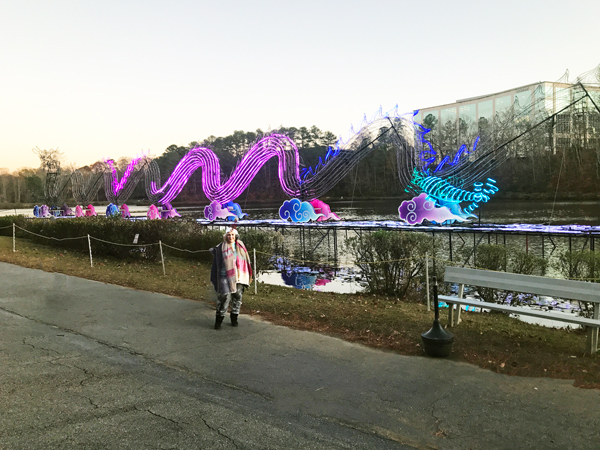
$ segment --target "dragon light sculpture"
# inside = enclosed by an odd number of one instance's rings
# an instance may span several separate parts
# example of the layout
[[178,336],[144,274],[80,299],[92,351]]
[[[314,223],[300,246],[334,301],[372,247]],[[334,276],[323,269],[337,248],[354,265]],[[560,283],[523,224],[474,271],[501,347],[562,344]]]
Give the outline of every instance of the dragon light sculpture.
[[163,204],[170,203],[181,191],[196,170],[202,169],[202,188],[211,205],[206,213],[208,217],[229,217],[225,206],[241,195],[264,164],[270,159],[275,157],[278,161],[278,174],[281,187],[290,198],[305,202],[313,209],[310,217],[316,214],[309,202],[323,195],[331,189],[342,179],[365,157],[379,146],[399,139],[390,136],[401,129],[405,135],[409,121],[398,115],[396,108],[392,113],[382,114],[381,109],[372,121],[365,120],[357,132],[353,132],[350,138],[346,140],[340,138],[334,147],[329,148],[324,158],[320,158],[317,166],[300,169],[300,157],[297,146],[292,139],[287,136],[275,133],[264,137],[254,144],[245,154],[229,178],[221,181],[221,168],[219,160],[212,150],[202,147],[196,147],[190,150],[177,165],[165,183],[161,187],[157,169],[150,164],[148,170],[153,171],[154,175],[147,176],[148,194]]

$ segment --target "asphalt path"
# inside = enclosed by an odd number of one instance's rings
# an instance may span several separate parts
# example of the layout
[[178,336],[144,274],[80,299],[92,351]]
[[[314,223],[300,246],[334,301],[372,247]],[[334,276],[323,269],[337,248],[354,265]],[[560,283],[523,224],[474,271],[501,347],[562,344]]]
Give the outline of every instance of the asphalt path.
[[232,328],[227,321],[219,332],[213,329],[214,311],[209,304],[0,263],[0,449],[473,449],[597,449],[600,445],[600,391],[574,388],[571,381],[503,376],[462,363],[424,357],[409,357],[372,349],[320,334],[292,330],[240,315],[240,327]]

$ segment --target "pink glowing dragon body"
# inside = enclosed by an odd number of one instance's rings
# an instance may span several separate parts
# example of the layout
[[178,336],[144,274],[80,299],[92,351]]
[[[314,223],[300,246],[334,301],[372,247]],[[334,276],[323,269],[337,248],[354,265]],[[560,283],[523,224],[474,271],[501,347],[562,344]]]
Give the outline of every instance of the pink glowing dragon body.
[[346,141],[339,139],[334,147],[330,147],[324,158],[320,158],[316,167],[300,168],[300,155],[294,141],[287,136],[279,134],[273,134],[263,137],[247,151],[229,178],[222,183],[220,162],[214,152],[208,148],[196,147],[190,150],[182,159],[162,187],[158,179],[150,180],[150,195],[157,197],[160,203],[169,203],[179,194],[193,173],[198,169],[202,168],[202,188],[209,201],[225,204],[239,197],[266,162],[273,157],[278,158],[278,175],[282,189],[290,197],[305,200],[313,200],[323,195],[332,188],[342,179],[365,157],[379,146],[395,141],[400,145],[405,145],[406,130],[412,132],[410,122],[396,114],[380,114],[375,121],[366,122]]

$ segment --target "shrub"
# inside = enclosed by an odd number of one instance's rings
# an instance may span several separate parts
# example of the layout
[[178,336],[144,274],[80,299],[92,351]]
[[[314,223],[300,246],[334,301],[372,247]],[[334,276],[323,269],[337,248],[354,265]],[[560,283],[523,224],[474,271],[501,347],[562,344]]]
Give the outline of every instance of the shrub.
[[509,255],[510,263],[510,270],[514,273],[543,276],[547,273],[548,261],[541,257],[521,250],[515,250]]
[[22,215],[14,215],[10,216],[0,216],[0,236],[12,236],[13,231],[12,226],[13,223],[22,228],[24,228],[27,221],[26,217]]
[[[123,220],[117,217],[110,218],[104,217],[87,217],[85,218],[53,219],[40,219],[30,220],[25,228],[36,235],[23,235],[37,242],[62,248],[69,248],[84,252],[88,251],[87,234],[91,236],[92,254],[99,256],[108,256],[120,258],[130,258],[141,257],[151,260],[156,260],[160,255],[158,245],[153,245],[164,238],[168,239],[175,227],[175,222],[167,221],[162,222],[149,220],[137,221]],[[137,233],[139,236],[137,244],[133,244],[134,238]]]
[[566,250],[559,254],[555,267],[565,278],[570,279],[589,280],[600,281],[600,254],[590,250],[578,252],[573,252]]
[[424,255],[427,251],[431,257],[436,257],[436,242],[433,238],[422,233],[414,232],[386,231],[376,231],[376,232],[348,239],[346,243],[367,284],[367,288],[370,293],[387,294],[402,297],[416,293],[424,286],[425,266]]
[[[600,282],[600,253],[588,250],[580,252],[571,252],[567,250],[559,254],[555,267],[566,279],[585,280],[596,282]],[[586,317],[592,317],[593,309],[593,304],[589,302],[579,302],[581,310],[581,314]]]
[[487,244],[482,244],[477,247],[475,258],[475,267],[483,269],[497,271],[506,271],[508,260],[506,247],[501,245]]

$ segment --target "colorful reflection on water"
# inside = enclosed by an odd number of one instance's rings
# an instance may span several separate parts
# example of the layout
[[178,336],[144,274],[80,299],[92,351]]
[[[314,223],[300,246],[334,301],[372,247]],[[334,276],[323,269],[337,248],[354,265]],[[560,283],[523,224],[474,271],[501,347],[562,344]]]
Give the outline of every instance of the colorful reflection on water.
[[278,258],[274,263],[274,270],[264,271],[259,274],[259,281],[270,284],[292,287],[298,289],[342,293],[354,293],[364,291],[364,286],[360,280],[360,275],[351,268],[337,268],[321,265],[300,265],[294,264],[284,258]]

